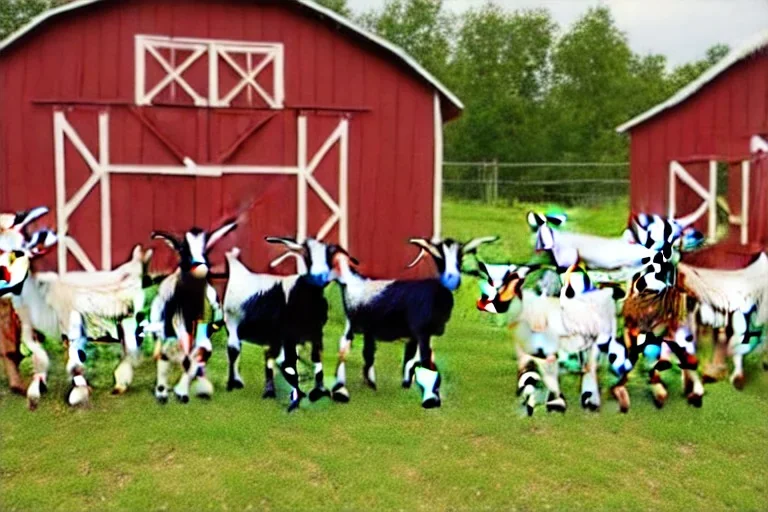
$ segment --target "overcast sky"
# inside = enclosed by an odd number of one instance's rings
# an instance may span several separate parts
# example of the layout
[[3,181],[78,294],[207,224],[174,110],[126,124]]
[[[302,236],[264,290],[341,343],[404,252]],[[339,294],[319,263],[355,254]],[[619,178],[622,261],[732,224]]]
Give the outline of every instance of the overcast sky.
[[[494,0],[510,10],[523,8],[546,7],[551,11],[555,20],[563,27],[569,26],[590,6],[604,4],[610,6],[619,27],[627,33],[633,50],[640,53],[661,53],[668,57],[670,64],[678,64],[702,57],[708,47],[719,42],[725,43],[733,47],[757,32],[768,29],[768,0],[538,0]],[[443,0],[448,9],[459,11],[484,5],[485,0]],[[386,0],[347,0],[354,11],[360,12],[373,8],[381,8]]]

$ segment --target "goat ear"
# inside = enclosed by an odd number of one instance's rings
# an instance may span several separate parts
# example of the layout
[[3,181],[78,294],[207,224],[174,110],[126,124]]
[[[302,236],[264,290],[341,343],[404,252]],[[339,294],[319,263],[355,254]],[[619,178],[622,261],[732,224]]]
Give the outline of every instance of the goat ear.
[[278,237],[271,237],[267,236],[269,237],[265,237],[265,241],[272,244],[282,244],[288,247],[288,249],[295,251],[304,251],[304,246],[292,238]]
[[[419,247],[430,254],[435,258],[442,259],[443,257],[441,251],[431,242],[423,238],[409,238],[409,243],[413,244]],[[419,260],[421,257],[421,253],[418,258]]]
[[17,212],[15,216],[15,221],[13,227],[16,229],[22,229],[29,224],[35,220],[43,216],[49,212],[49,208],[42,206],[44,207],[39,207],[28,210]]
[[148,263],[151,259],[153,255],[153,249],[150,248],[145,251],[144,254],[142,261],[144,263]]
[[177,252],[181,250],[181,245],[179,241],[172,235],[168,233],[160,231],[154,231],[150,234],[152,239],[158,239],[162,240],[170,247]]
[[227,234],[237,228],[237,223],[235,219],[230,219],[221,226],[212,232],[208,237],[205,248],[206,251],[211,249],[219,240]]
[[549,214],[545,216],[546,221],[550,223],[555,226],[560,226],[564,224],[567,220],[567,216],[563,213],[561,214]]
[[500,237],[496,236],[490,236],[486,237],[481,237],[475,238],[471,240],[462,246],[462,254],[470,254],[475,252],[479,246],[485,243],[491,243],[499,240]]
[[46,229],[42,229],[32,234],[25,246],[26,250],[31,257],[37,257],[46,254],[58,241],[58,236],[53,231]]
[[530,228],[535,231],[546,222],[542,215],[532,211],[529,211],[526,216],[527,222]]
[[349,260],[349,261],[355,265],[359,265],[359,261],[355,258],[351,256],[347,250],[340,246],[336,245],[333,248],[334,252],[344,254]]

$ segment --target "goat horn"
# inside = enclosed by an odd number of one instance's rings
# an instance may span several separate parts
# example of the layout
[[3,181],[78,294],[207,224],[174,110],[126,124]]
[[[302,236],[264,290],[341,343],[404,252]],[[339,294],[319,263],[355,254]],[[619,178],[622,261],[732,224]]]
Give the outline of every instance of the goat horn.
[[423,258],[426,253],[426,250],[422,248],[419,252],[417,256],[406,268],[412,268]]
[[500,237],[496,236],[489,236],[483,237],[475,238],[466,243],[462,248],[462,254],[468,254],[474,252],[481,245],[485,243],[491,243],[499,240]]
[[[422,251],[426,251],[430,253],[433,257],[437,258],[442,259],[443,257],[441,253],[434,244],[430,242],[423,238],[409,238],[409,243],[416,245],[422,249]],[[417,260],[421,258],[421,254],[417,259]]]

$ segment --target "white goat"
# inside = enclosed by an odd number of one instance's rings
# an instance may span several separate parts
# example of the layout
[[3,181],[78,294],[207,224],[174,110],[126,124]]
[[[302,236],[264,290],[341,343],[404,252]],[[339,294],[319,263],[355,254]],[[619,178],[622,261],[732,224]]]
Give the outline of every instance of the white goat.
[[132,382],[134,366],[138,363],[138,345],[136,339],[137,322],[135,316],[143,309],[144,301],[142,281],[152,251],[144,252],[141,246],[136,246],[129,262],[112,271],[94,272],[71,272],[61,276],[54,273],[30,273],[30,260],[42,254],[56,243],[56,236],[50,231],[38,231],[21,248],[4,254],[0,267],[0,274],[9,278],[0,294],[10,293],[22,326],[22,341],[32,353],[34,376],[27,392],[29,408],[35,409],[46,386],[49,359],[41,343],[32,335],[34,330],[55,338],[65,336],[69,340],[67,371],[72,379],[73,388],[66,399],[71,406],[87,403],[90,392],[85,376],[85,348],[88,340],[119,340],[123,342],[124,356],[115,372],[115,393],[123,393]]
[[[601,351],[607,352],[612,370],[621,378],[631,369],[627,350],[616,338],[617,321],[614,291],[610,289],[598,289],[593,287],[586,272],[572,265],[562,277],[550,270],[545,270],[534,288],[522,288],[523,283],[532,267],[511,265],[505,266],[480,264],[480,270],[488,280],[478,304],[479,309],[491,312],[504,312],[515,295],[523,301],[521,311],[514,323],[517,340],[516,348],[519,374],[518,393],[522,395],[528,414],[532,415],[537,402],[536,387],[541,379],[548,391],[546,406],[548,411],[566,411],[566,401],[560,390],[558,376],[559,372],[558,353],[579,354],[585,357],[581,387],[581,406],[591,410],[598,410],[601,404],[597,376],[598,357]],[[620,400],[622,413],[627,411],[629,405]]]
[[716,331],[715,350],[713,365],[705,375],[705,380],[716,380],[719,374],[725,370],[725,354],[732,355],[734,370],[730,377],[731,383],[739,390],[744,385],[743,358],[761,341],[763,328],[768,322],[768,256],[763,252],[749,267],[737,270],[721,270],[700,268],[682,263],[678,265],[680,285],[686,293],[697,301],[697,315],[699,323]]

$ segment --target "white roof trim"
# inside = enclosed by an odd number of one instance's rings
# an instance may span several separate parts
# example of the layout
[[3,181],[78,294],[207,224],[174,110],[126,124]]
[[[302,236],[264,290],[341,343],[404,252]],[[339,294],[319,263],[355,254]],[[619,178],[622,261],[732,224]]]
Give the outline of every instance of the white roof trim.
[[[458,109],[463,111],[464,105],[452,92],[401,48],[377,35],[370,32],[335,12],[318,4],[311,0],[293,0],[293,1],[327,17],[385,49],[396,56],[434,87]],[[25,25],[0,42],[0,53],[10,45],[49,19],[63,13],[91,5],[106,0],[77,0],[46,11],[32,19]]]
[[681,103],[735,64],[768,45],[768,29],[757,34],[735,49],[693,81],[678,91],[668,99],[616,128],[617,132],[622,133],[644,122],[654,116]]

